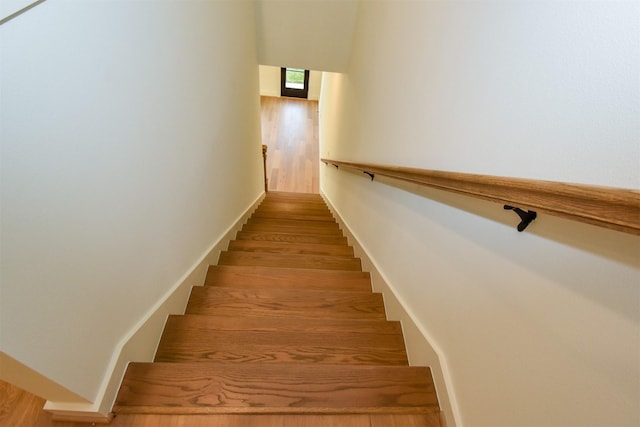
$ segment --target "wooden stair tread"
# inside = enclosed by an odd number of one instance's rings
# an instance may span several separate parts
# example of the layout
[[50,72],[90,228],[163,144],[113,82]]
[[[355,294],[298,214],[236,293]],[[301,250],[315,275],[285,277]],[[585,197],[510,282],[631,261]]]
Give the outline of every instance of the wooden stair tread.
[[287,265],[294,268],[302,268],[336,270],[361,271],[361,262],[358,258],[321,255],[287,254],[278,254],[259,252],[227,251],[221,251],[218,263],[220,265],[247,265],[271,267],[278,267],[283,265]]
[[351,427],[441,427],[439,413],[434,412],[426,414],[303,414],[225,414],[199,415],[165,414],[161,415],[149,414],[118,414],[118,420],[113,424],[119,427],[326,427],[330,426]]
[[266,210],[267,209],[257,211],[252,214],[252,218],[258,219],[261,218],[280,219],[285,220],[308,221],[322,222],[330,224],[335,223],[335,219],[330,214],[317,212],[295,213],[274,213],[278,211]]
[[391,335],[402,334],[402,329],[399,321],[394,321],[374,319],[337,319],[297,318],[293,321],[285,318],[254,316],[203,315],[189,314],[185,315],[168,315],[168,323],[174,319],[188,319],[193,324],[201,328],[209,328],[221,331],[256,331],[275,332],[279,331],[292,332],[307,332],[311,333],[322,332],[348,332],[354,334],[367,334],[376,333],[380,335]]
[[278,232],[301,234],[327,235],[336,236],[343,236],[342,232],[336,222],[316,221],[290,220],[282,219],[250,218],[242,228],[243,231]]
[[352,247],[345,245],[333,245],[310,243],[269,242],[264,241],[238,240],[229,242],[228,251],[262,252],[286,254],[299,254],[320,255],[341,256],[354,258],[354,252]]
[[289,199],[294,200],[300,202],[309,200],[316,201],[320,201],[324,202],[324,200],[320,194],[316,193],[301,193],[293,192],[273,191],[269,191],[265,196],[265,200],[275,199],[280,200],[285,199]]
[[244,363],[240,364],[197,362],[175,363],[157,363],[133,363],[129,365],[114,408],[119,413],[193,414],[236,413],[282,414],[305,413],[426,413],[439,411],[435,390],[430,380],[430,369],[422,367],[313,365]]
[[424,414],[333,414],[329,415],[305,414],[265,414],[261,415],[251,414],[230,414],[196,415],[166,414],[162,415],[148,414],[120,414],[116,423],[118,427],[441,427],[439,412]]
[[334,229],[339,229],[339,225],[335,220],[331,222],[305,219],[293,219],[273,218],[251,217],[247,220],[247,224],[257,224],[274,225],[297,226],[306,227],[310,226],[314,226],[319,228]]
[[298,290],[237,288],[230,288],[210,286],[206,287],[194,287],[186,309],[186,314],[207,314],[240,316],[244,314],[260,315],[274,317],[290,317],[349,319],[386,319],[383,302],[381,294],[358,292],[335,292],[308,290]]
[[256,208],[256,211],[262,209],[271,209],[278,210],[278,213],[282,212],[309,211],[316,210],[314,211],[330,212],[330,211],[327,205],[324,201],[308,201],[300,202],[292,200],[285,200],[287,199],[278,200],[267,198]]
[[198,417],[203,426],[220,421],[219,425],[294,426],[324,427],[328,423],[353,427],[439,427],[439,406],[429,368],[409,367],[400,323],[387,321],[382,296],[371,292],[371,275],[362,271],[361,264],[320,195],[270,192],[219,258],[218,265],[209,267],[204,286],[193,287],[184,315],[172,315],[168,319],[153,363],[131,363],[128,367],[113,410],[125,417],[187,417],[175,422],[188,423]]
[[286,289],[319,290],[361,292],[371,292],[370,273],[358,271],[323,270],[252,266],[218,265],[209,267],[204,286],[246,287],[274,289],[275,288]]
[[326,228],[317,227],[312,225],[308,226],[304,226],[292,224],[258,224],[249,222],[242,227],[242,231],[251,232],[282,233],[302,235],[317,235],[322,236],[343,237],[342,231],[337,228]]
[[335,222],[335,220],[326,206],[316,206],[318,207],[306,206],[308,207],[282,203],[268,203],[263,203],[263,204],[252,213],[252,218],[266,218],[279,219],[302,220],[308,220],[330,222]]
[[236,236],[236,240],[272,241],[277,242],[300,243],[312,243],[338,245],[347,245],[347,238],[342,235],[322,235],[304,234],[269,232],[243,231],[239,231]]
[[[368,332],[352,332],[353,322],[344,322],[333,327],[314,320],[290,322],[295,323],[296,327],[286,327],[280,321],[275,328],[268,328],[249,322],[237,322],[244,327],[231,329],[227,321],[226,328],[218,328],[219,320],[200,316],[171,316],[168,320],[154,360],[158,362],[209,361],[280,363],[305,363],[387,365],[408,365],[402,333],[396,329],[395,333],[380,333],[376,330]],[[381,332],[389,330],[383,327],[385,322],[374,322],[379,324]]]

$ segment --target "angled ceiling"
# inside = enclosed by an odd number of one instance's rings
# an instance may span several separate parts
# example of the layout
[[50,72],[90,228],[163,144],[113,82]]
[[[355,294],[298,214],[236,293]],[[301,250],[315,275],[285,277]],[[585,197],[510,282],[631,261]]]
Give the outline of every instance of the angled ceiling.
[[266,65],[284,66],[325,71],[342,72],[346,71],[349,61],[359,1],[353,0],[258,0],[256,9],[259,63]]

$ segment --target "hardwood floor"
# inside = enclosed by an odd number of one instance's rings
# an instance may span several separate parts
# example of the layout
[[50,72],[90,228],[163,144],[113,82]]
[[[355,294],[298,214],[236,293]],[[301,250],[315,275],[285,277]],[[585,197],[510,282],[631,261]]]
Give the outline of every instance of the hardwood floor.
[[268,190],[275,191],[306,193],[319,193],[319,158],[318,135],[318,102],[303,99],[268,97],[261,97],[262,138],[264,144],[268,145],[267,161]]
[[1,380],[0,383],[0,427],[11,427],[15,426],[26,427],[44,427],[53,426],[50,416],[42,410],[45,400],[35,396]]

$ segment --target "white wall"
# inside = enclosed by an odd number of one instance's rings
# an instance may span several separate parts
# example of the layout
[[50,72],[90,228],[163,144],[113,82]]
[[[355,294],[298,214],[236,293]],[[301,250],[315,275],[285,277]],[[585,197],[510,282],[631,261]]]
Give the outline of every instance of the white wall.
[[281,67],[259,65],[260,89],[260,95],[265,96],[280,97],[281,89]]
[[[262,96],[281,97],[281,67],[268,66],[264,65],[259,65],[260,85],[260,93]],[[313,70],[310,69],[308,99],[311,100],[319,100],[321,90],[322,76],[322,72]]]
[[[373,183],[365,176],[321,166],[321,188],[404,303],[405,307],[438,348],[458,425],[487,427],[562,426],[637,426],[640,421],[640,239],[634,236],[542,215],[523,233],[516,232],[517,216],[495,204],[378,178]],[[343,75],[325,73],[321,103],[321,153],[323,157],[457,171],[638,188],[640,181],[639,81],[640,69],[640,11],[637,2],[390,2],[362,2],[349,70]]]
[[257,5],[258,48],[260,64],[275,66],[284,66],[304,69],[334,71],[340,72],[346,70],[351,49],[354,24],[357,14],[358,2],[353,0],[342,1],[334,0],[312,0],[308,1],[290,0],[258,0]]
[[252,204],[262,191],[257,47],[253,3],[228,1],[206,2],[90,2],[61,0],[46,2],[0,27],[1,53],[1,248],[0,349],[4,354],[90,402],[99,397],[123,339],[136,333],[135,328]]
[[319,100],[321,92],[322,76],[323,73],[319,71],[311,70],[309,77],[309,83],[308,100]]

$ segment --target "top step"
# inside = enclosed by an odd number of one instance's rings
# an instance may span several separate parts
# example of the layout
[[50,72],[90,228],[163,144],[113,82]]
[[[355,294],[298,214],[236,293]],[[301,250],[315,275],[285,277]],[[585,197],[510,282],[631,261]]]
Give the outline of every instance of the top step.
[[264,202],[253,212],[252,217],[284,218],[288,219],[305,220],[325,221],[334,222],[335,220],[326,206],[305,206],[295,203],[284,203]]
[[265,199],[280,200],[287,199],[291,200],[310,201],[320,201],[324,202],[324,200],[320,194],[314,193],[302,193],[284,192],[270,191],[265,194]]

